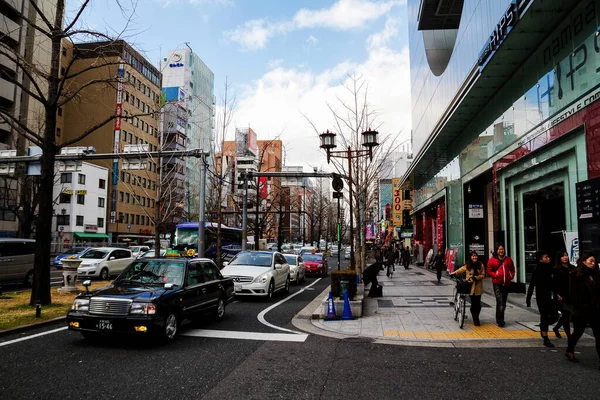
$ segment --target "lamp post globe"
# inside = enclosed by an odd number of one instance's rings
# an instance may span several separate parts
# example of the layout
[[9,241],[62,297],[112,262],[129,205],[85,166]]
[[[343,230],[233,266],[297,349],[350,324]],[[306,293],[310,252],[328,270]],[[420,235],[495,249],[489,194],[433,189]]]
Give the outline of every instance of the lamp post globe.
[[370,130],[369,128],[369,130],[362,132],[362,136],[363,140],[362,145],[370,149],[379,145],[378,140],[377,142],[378,136],[378,131]]
[[335,140],[336,134],[327,130],[327,131],[319,135],[321,143],[320,146],[322,149],[329,150],[335,148],[336,146]]

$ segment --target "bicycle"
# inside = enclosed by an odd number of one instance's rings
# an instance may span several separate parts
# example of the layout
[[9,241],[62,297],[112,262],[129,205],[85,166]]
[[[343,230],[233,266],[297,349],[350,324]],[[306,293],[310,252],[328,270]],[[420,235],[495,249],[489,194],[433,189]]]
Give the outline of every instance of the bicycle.
[[456,282],[455,287],[453,291],[454,309],[454,320],[458,322],[461,329],[463,328],[466,317],[466,295],[470,293],[471,284],[460,278],[455,278]]

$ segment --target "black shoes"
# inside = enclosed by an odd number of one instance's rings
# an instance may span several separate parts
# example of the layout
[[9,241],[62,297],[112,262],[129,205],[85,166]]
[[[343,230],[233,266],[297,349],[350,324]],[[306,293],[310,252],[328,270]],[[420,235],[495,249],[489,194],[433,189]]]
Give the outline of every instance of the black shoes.
[[502,322],[498,322],[497,325],[502,328],[505,326],[505,322],[503,320]]
[[543,337],[543,345],[546,347],[550,348],[554,348],[555,346],[550,341],[548,337]]
[[553,331],[557,339],[558,337],[558,339],[562,338],[562,337],[560,333],[558,328],[556,327],[552,329],[554,330]]
[[573,352],[569,352],[568,350],[565,354],[567,358],[568,361],[576,363],[579,362],[579,359],[576,358]]

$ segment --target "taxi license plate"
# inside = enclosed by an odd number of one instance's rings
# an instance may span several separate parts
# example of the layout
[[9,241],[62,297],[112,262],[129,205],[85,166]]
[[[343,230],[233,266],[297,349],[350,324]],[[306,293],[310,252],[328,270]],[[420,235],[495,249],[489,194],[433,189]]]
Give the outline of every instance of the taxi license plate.
[[237,293],[238,292],[242,291],[242,286],[241,284],[238,284],[234,285],[234,289]]
[[98,330],[102,330],[109,331],[113,329],[113,326],[111,321],[109,320],[99,320],[96,324],[96,326]]

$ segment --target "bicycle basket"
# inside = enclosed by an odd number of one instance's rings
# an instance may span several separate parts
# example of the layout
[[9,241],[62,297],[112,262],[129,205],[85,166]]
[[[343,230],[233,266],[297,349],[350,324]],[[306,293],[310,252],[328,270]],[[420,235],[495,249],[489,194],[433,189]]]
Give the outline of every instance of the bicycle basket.
[[469,294],[471,293],[472,283],[471,283],[464,281],[462,282],[457,282],[456,286],[457,288],[457,292],[461,294]]

